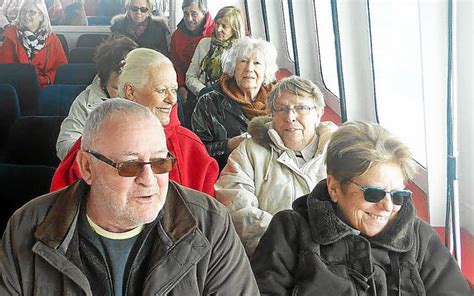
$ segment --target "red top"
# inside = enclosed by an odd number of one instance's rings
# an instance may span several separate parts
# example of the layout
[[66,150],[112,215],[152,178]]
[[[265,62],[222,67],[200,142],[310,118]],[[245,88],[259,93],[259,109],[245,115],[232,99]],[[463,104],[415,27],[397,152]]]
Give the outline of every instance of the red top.
[[186,27],[183,20],[178,24],[177,28],[171,37],[170,48],[170,56],[177,73],[177,78],[179,87],[185,86],[186,72],[191,62],[195,50],[200,40],[205,37],[210,37],[214,29],[214,22],[210,15],[209,11],[206,16],[203,32],[194,36]]
[[[210,157],[204,145],[198,137],[191,131],[181,126],[177,114],[177,105],[175,105],[170,116],[170,123],[164,127],[167,140],[167,146],[169,151],[177,158],[177,162],[174,168],[169,174],[169,179],[185,186],[214,196],[214,185],[217,179],[219,172],[219,168],[214,158]],[[71,184],[76,180],[81,178],[79,168],[75,160],[77,152],[80,150],[81,142],[81,137],[76,142],[70,149],[68,153],[57,169],[53,177],[50,190],[55,191]]]
[[0,63],[6,64],[15,63],[27,64],[31,63],[36,69],[39,79],[40,86],[43,86],[54,83],[57,68],[61,65],[68,63],[67,59],[61,44],[55,33],[52,33],[48,36],[44,47],[36,53],[31,62],[29,60],[25,49],[21,41],[17,37],[17,27],[13,25],[6,28],[4,33],[5,37],[3,41],[3,45],[0,49]]

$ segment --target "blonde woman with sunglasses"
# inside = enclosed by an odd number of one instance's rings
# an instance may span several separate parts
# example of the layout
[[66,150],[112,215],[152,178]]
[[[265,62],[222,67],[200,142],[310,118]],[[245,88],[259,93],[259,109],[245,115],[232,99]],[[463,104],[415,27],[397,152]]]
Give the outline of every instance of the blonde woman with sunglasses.
[[417,218],[410,191],[405,187],[415,174],[414,161],[409,148],[387,130],[376,123],[348,122],[332,135],[327,151],[327,179],[320,182],[311,193],[296,200],[293,204],[293,210],[286,210],[275,215],[267,231],[260,241],[253,258],[253,268],[261,293],[267,295],[403,295],[471,295],[470,289],[457,264],[430,225]]
[[113,17],[111,21],[111,32],[118,32],[132,39],[141,47],[153,49],[158,51],[167,56],[169,56],[168,48],[170,37],[170,33],[168,28],[163,19],[156,17],[152,15],[152,0],[128,0],[125,6],[127,13]]

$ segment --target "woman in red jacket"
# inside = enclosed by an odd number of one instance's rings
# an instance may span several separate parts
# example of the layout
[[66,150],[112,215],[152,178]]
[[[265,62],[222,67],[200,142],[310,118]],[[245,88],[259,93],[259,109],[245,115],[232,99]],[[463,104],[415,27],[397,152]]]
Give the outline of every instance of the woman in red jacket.
[[58,38],[52,31],[50,21],[45,4],[43,0],[26,0],[21,7],[17,18],[11,25],[5,28],[3,45],[0,49],[0,63],[20,63],[25,64],[30,63],[35,67],[39,78],[40,85],[43,86],[54,83],[55,76],[57,68],[62,64],[67,64],[67,60],[64,51]]

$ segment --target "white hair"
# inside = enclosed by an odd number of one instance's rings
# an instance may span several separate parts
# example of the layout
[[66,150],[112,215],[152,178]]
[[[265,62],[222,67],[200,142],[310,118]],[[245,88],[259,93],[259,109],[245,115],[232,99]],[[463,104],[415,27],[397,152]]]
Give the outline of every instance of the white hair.
[[21,12],[24,8],[25,6],[29,4],[33,4],[39,11],[42,15],[43,16],[43,20],[40,25],[40,28],[44,28],[47,32],[48,34],[52,33],[51,23],[50,20],[47,8],[45,3],[44,0],[24,0],[19,9],[17,18],[11,23],[18,26],[22,26],[22,21]]
[[148,48],[138,48],[129,52],[126,57],[118,79],[118,84],[119,94],[122,98],[126,98],[124,87],[126,83],[138,88],[143,87],[148,80],[150,73],[149,69],[163,64],[173,65],[171,61],[165,56],[159,52]]
[[121,118],[133,116],[137,118],[154,120],[159,121],[155,115],[146,107],[142,105],[129,100],[118,98],[113,98],[107,100],[92,111],[88,117],[85,124],[82,135],[81,149],[84,150],[89,149],[93,149],[100,135],[100,128],[105,121],[113,116],[116,116]]
[[274,46],[270,43],[266,41],[245,36],[235,42],[229,51],[224,54],[222,63],[223,67],[223,73],[224,73],[233,78],[237,59],[248,56],[252,53],[257,52],[264,56],[265,62],[264,83],[267,84],[276,80],[275,75],[278,68],[277,63],[276,65],[277,52]]

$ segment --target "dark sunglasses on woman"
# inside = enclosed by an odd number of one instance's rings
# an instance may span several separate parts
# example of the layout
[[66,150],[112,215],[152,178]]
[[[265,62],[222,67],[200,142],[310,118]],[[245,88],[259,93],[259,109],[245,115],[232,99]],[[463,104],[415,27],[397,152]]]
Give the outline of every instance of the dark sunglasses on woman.
[[365,200],[372,203],[376,203],[384,199],[387,193],[391,195],[393,204],[398,205],[402,205],[405,199],[411,198],[412,194],[411,190],[400,190],[388,191],[383,188],[378,187],[374,186],[368,186],[366,187],[353,181],[350,182],[355,185],[363,192]]
[[141,13],[145,13],[148,12],[149,9],[147,7],[131,6],[130,9],[133,12],[138,12],[140,10]]

